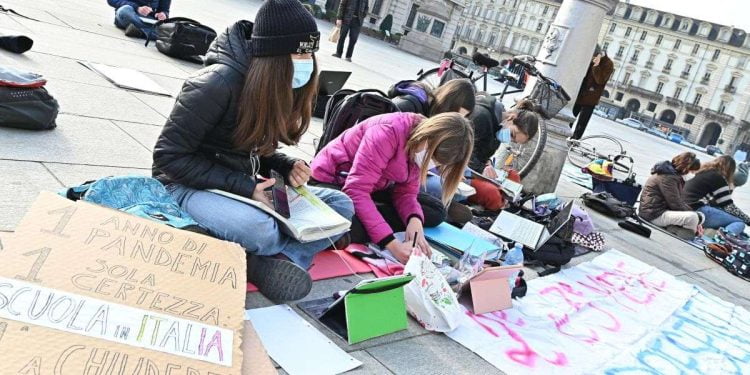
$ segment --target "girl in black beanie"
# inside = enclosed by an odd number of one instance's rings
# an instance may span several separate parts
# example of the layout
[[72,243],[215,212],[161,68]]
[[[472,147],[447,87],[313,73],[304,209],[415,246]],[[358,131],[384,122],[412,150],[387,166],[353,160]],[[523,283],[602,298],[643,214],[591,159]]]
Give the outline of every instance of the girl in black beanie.
[[[186,81],[154,149],[154,176],[164,183],[168,190],[181,206],[215,237],[239,243],[248,251],[248,280],[256,285],[265,296],[276,301],[288,301],[302,298],[309,292],[312,282],[306,271],[316,253],[326,248],[340,237],[305,243],[281,232],[273,217],[250,205],[206,191],[210,189],[218,189],[268,204],[264,191],[274,183],[274,179],[256,180],[257,175],[270,177],[270,170],[278,171],[290,186],[305,185],[311,171],[304,161],[276,152],[281,144],[296,145],[307,128],[311,119],[313,98],[318,91],[317,68],[314,54],[318,49],[320,37],[315,21],[297,0],[266,0],[256,15],[255,23],[240,21],[231,26],[214,41],[206,56],[205,67],[194,74]],[[333,190],[309,187],[312,192],[348,220],[353,216],[352,202],[345,194]]]

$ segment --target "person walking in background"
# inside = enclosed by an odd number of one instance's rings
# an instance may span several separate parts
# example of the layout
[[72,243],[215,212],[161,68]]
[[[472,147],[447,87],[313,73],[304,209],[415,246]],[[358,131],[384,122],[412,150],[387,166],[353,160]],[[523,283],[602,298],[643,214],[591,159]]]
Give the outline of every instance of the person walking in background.
[[[116,9],[114,22],[116,27],[125,30],[125,35],[131,37],[144,38],[153,37],[154,29],[153,24],[157,21],[161,21],[167,19],[169,15],[169,9],[171,4],[171,0],[107,0],[108,4]],[[154,22],[143,21],[145,20],[154,20]]]
[[369,7],[368,0],[341,0],[339,7],[336,25],[341,28],[336,53],[332,56],[342,58],[345,40],[349,36],[349,42],[346,54],[346,60],[350,62],[361,28]]
[[[607,57],[605,52],[597,44],[594,55],[583,80],[573,108],[573,113],[577,118],[575,128],[572,139],[580,139],[583,135],[595,108],[598,103],[608,81],[614,69],[613,61]],[[570,123],[571,129],[574,123]]]

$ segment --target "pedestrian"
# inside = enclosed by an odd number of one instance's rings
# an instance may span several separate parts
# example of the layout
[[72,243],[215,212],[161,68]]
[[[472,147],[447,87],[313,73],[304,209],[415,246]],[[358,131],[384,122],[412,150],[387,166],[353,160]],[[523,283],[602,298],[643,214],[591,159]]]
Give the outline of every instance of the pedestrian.
[[[287,185],[298,187],[307,183],[311,170],[305,161],[277,152],[280,145],[296,145],[310,125],[314,97],[318,92],[317,65],[314,53],[318,50],[320,36],[314,19],[297,0],[266,0],[258,11],[254,24],[248,21],[238,21],[215,39],[206,56],[205,67],[188,78],[156,143],[153,155],[153,172],[184,210],[214,237],[241,244],[248,254],[247,278],[268,298],[275,301],[299,300],[309,293],[313,282],[307,271],[315,254],[327,248],[342,236],[304,243],[281,231],[274,217],[256,207],[206,190],[217,189],[270,205],[264,191],[275,183],[274,179],[263,180],[258,175],[269,177],[271,169],[283,176]],[[335,190],[309,187],[310,191],[347,220],[355,214],[352,202],[345,194]]]
[[123,29],[126,36],[140,38],[154,38],[154,24],[158,21],[163,21],[169,17],[169,9],[171,4],[171,0],[107,0],[108,4],[116,9],[114,22],[116,27]]
[[349,42],[345,60],[351,62],[351,58],[364,20],[369,8],[368,0],[341,0],[339,7],[336,25],[341,28],[336,53],[332,56],[342,58],[345,40],[349,36]]
[[[572,139],[581,139],[595,108],[599,102],[606,85],[614,69],[613,61],[606,55],[606,51],[601,50],[600,46],[597,44],[594,55],[583,80],[573,108],[573,114],[577,117],[577,121]],[[571,129],[574,123],[570,123]]]

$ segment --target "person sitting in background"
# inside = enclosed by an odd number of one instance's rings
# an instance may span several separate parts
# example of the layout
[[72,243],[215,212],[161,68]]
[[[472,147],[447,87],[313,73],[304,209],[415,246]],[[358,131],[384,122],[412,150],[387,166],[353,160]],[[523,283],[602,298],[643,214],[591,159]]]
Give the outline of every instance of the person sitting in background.
[[691,180],[687,181],[685,187],[685,200],[690,207],[706,216],[703,227],[715,229],[724,228],[729,232],[736,235],[744,232],[745,224],[750,223],[750,217],[737,207],[732,200],[732,193],[736,163],[731,156],[724,155],[704,164]]
[[[521,100],[511,111],[505,111],[502,102],[491,95],[482,92],[476,99],[476,105],[470,116],[471,121],[475,136],[469,167],[475,171],[481,173],[486,177],[494,179],[498,177],[495,168],[504,169],[506,160],[496,160],[497,166],[490,160],[495,153],[507,155],[507,147],[511,143],[525,144],[537,134],[540,119],[535,111],[535,104],[529,100]],[[468,203],[480,205],[490,211],[500,211],[505,205],[505,201],[499,188],[493,183],[477,178],[472,178],[470,183],[477,193],[467,198]],[[442,184],[439,176],[428,176],[426,191],[430,194],[438,197],[442,195]],[[508,178],[519,183],[521,178],[516,171],[509,170]],[[470,178],[472,173],[465,173],[466,177]]]
[[401,112],[407,112],[418,113],[428,117],[447,112],[457,112],[465,116],[471,113],[475,106],[475,91],[474,86],[469,79],[454,79],[433,90],[427,85],[421,82],[415,81],[402,81],[394,85],[389,91],[389,96],[393,97],[392,101]]
[[[429,254],[430,250],[424,236],[424,227],[437,227],[445,218],[445,208],[451,201],[470,158],[474,139],[472,127],[467,119],[455,112],[445,113],[428,118],[418,114],[397,112],[372,117],[348,129],[324,147],[311,164],[313,180],[328,186],[338,186],[354,201],[355,217],[352,222],[351,242],[362,243],[372,242],[389,250],[399,261],[406,263],[412,251],[412,240],[416,238],[417,247]],[[440,200],[420,192],[420,185],[424,183],[429,170],[436,167],[442,172],[443,180],[442,196]],[[395,239],[394,232],[406,231],[406,242]]]
[[747,182],[748,177],[748,173],[750,169],[750,162],[745,161],[737,162],[737,165],[734,177],[734,182],[735,188],[742,186]]
[[144,19],[149,19],[157,21],[168,19],[171,0],[107,0],[108,4],[116,9],[114,22],[117,27],[124,30],[125,35],[130,37],[145,38],[154,38],[154,33],[153,22],[144,21]]
[[693,237],[701,232],[700,227],[704,218],[703,213],[695,212],[693,208],[686,203],[683,194],[686,176],[690,173],[696,171],[700,168],[700,161],[693,152],[684,152],[669,160],[658,163],[651,169],[651,175],[645,183],[640,197],[639,214],[642,218],[660,227],[666,227],[675,226],[687,229],[691,231],[687,237]]

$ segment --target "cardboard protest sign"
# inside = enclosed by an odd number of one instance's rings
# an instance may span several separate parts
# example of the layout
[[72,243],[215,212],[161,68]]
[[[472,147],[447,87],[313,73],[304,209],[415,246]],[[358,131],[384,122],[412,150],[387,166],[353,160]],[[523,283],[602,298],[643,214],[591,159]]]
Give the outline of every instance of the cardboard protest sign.
[[[0,257],[0,374],[118,374],[171,375],[242,374],[242,354],[245,284],[245,253],[239,245],[176,229],[106,208],[82,202],[73,202],[51,193],[42,193],[19,225],[12,237],[4,236]],[[249,344],[262,352],[262,346]],[[257,341],[256,335],[249,335],[251,340]]]

